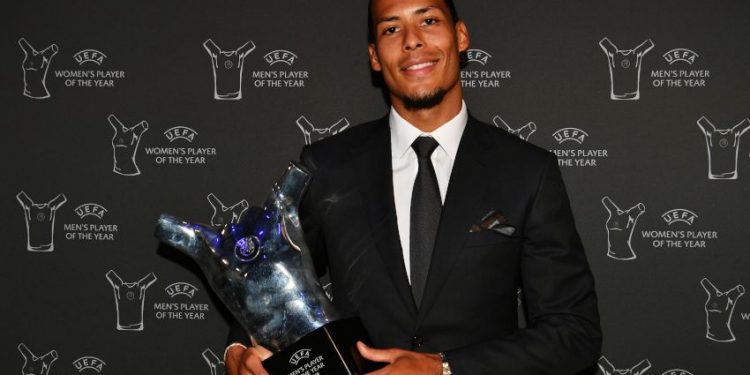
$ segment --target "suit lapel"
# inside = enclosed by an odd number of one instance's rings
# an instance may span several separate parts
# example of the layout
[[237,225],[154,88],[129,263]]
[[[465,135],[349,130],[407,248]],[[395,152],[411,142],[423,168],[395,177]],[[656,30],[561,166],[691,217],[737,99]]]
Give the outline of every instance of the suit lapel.
[[406,274],[398,231],[393,190],[393,180],[390,141],[390,133],[387,118],[383,118],[367,142],[352,150],[355,168],[359,181],[358,185],[366,212],[375,246],[380,255],[397,292],[413,318],[417,315],[416,308]]
[[436,241],[422,303],[419,309],[419,321],[421,322],[438,296],[453,267],[455,261],[461,250],[469,230],[470,225],[481,216],[481,210],[482,198],[485,194],[487,185],[485,179],[489,177],[485,155],[491,150],[480,134],[480,126],[474,118],[470,117],[460,143],[450,180],[442,212]]

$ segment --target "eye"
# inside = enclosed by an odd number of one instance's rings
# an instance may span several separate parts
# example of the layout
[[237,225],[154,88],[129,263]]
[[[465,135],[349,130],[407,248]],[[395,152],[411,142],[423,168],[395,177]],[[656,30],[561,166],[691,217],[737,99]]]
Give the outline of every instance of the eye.
[[383,31],[383,35],[389,35],[394,33],[397,31],[397,27],[393,26],[389,26],[391,27],[386,27]]
[[438,20],[435,18],[426,18],[423,22],[424,24],[429,25],[433,25],[438,23]]

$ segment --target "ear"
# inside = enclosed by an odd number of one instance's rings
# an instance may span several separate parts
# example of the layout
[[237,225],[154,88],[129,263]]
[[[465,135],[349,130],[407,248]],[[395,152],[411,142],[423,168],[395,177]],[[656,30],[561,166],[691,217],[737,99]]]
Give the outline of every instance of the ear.
[[470,39],[469,35],[468,30],[464,22],[459,20],[455,25],[456,36],[458,49],[460,51],[464,51],[468,49],[470,44]]
[[371,69],[379,73],[382,69],[382,67],[379,61],[379,59],[377,55],[376,47],[374,43],[370,43],[368,46],[369,59],[371,67]]

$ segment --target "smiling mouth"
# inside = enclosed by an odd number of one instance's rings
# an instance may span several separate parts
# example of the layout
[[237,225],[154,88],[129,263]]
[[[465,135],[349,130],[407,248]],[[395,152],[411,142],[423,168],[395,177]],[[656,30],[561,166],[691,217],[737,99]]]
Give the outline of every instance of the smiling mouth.
[[417,63],[419,64],[410,65],[404,68],[402,68],[402,70],[407,71],[416,71],[430,67],[435,65],[438,63],[435,61],[426,61],[428,62]]

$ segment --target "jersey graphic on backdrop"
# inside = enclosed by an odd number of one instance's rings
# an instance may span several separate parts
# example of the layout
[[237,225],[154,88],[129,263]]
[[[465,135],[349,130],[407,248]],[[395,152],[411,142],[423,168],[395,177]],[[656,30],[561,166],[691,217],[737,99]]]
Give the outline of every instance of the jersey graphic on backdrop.
[[211,224],[216,227],[220,227],[232,223],[238,223],[242,216],[249,207],[249,203],[244,199],[231,206],[227,206],[212,193],[207,194],[207,199],[213,209],[213,213],[211,219]]
[[529,137],[537,130],[537,128],[534,122],[529,122],[525,125],[517,129],[514,129],[507,124],[498,114],[492,119],[493,123],[496,127],[501,128],[507,131],[512,134],[517,136],[523,140],[528,141]]
[[703,278],[700,282],[707,295],[707,299],[705,303],[706,323],[706,338],[716,342],[732,342],[736,340],[731,328],[731,322],[735,306],[738,299],[745,293],[745,289],[743,285],[738,285],[729,290],[722,292],[707,278]]
[[204,359],[208,365],[210,369],[210,375],[225,375],[225,364],[214,352],[209,349],[205,349],[202,353]]
[[635,226],[638,219],[645,211],[645,205],[641,202],[626,210],[620,209],[608,196],[602,197],[602,202],[608,213],[608,217],[605,224],[607,232],[608,249],[607,256],[617,260],[632,260],[637,258],[632,248],[631,241]]
[[648,52],[654,47],[654,43],[649,39],[632,49],[626,50],[620,50],[607,38],[605,37],[598,43],[607,56],[611,83],[610,98],[613,100],[638,100],[640,96],[639,87],[643,57]]
[[24,191],[20,191],[16,197],[24,210],[27,233],[27,250],[34,252],[50,252],[54,250],[54,227],[56,210],[66,202],[66,198],[64,194],[59,194],[47,203],[36,204]]
[[113,172],[125,176],[136,176],[141,173],[136,163],[135,158],[142,134],[148,130],[149,126],[146,121],[142,121],[132,127],[128,128],[122,124],[118,118],[114,114],[110,114],[107,119],[115,132],[111,142],[113,150]]
[[297,124],[304,136],[305,142],[307,145],[343,131],[349,127],[350,123],[346,118],[342,118],[332,125],[326,128],[317,128],[303,115],[296,120]]
[[21,373],[24,375],[48,375],[52,365],[58,358],[58,354],[56,350],[52,350],[40,356],[38,356],[31,352],[24,343],[19,343],[18,349],[24,359],[24,363],[21,369]]
[[17,41],[24,53],[24,58],[22,64],[24,83],[24,88],[23,95],[30,98],[37,99],[45,99],[51,96],[46,86],[46,77],[52,58],[58,53],[59,48],[56,44],[52,44],[41,51],[37,51],[25,38],[22,37]]
[[245,57],[255,49],[254,43],[249,41],[234,50],[224,51],[214,43],[211,39],[207,39],[203,44],[204,48],[209,54],[211,58],[214,81],[214,98],[218,100],[238,100],[242,98],[242,77]]
[[696,122],[705,136],[708,155],[708,179],[737,179],[738,175],[737,170],[737,163],[741,138],[746,131],[750,129],[750,119],[744,119],[733,127],[728,129],[717,129],[704,115]]
[[150,273],[136,282],[124,282],[117,274],[114,270],[109,270],[106,274],[106,278],[110,283],[114,292],[115,305],[117,314],[117,330],[139,331],[143,331],[143,315],[146,289],[154,283],[157,279],[154,273]]
[[649,360],[645,359],[641,361],[637,364],[630,368],[624,369],[617,369],[605,358],[607,357],[601,356],[597,363],[599,367],[604,375],[640,375],[644,373],[651,368],[651,364]]

